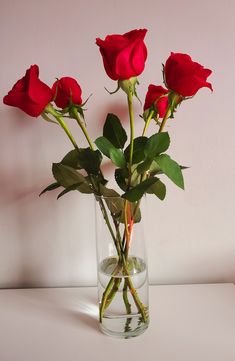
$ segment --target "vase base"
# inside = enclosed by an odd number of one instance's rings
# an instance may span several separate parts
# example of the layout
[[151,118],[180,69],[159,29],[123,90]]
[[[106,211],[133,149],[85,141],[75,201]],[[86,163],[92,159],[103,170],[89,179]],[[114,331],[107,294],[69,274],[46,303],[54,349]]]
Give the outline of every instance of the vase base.
[[[126,339],[135,337],[140,335],[145,332],[145,331],[148,327],[149,323],[149,321],[148,321],[144,323],[142,321],[140,324],[140,318],[135,316],[134,318],[133,316],[128,318],[127,317],[120,319],[121,318],[115,319],[111,318],[113,319],[103,318],[102,324],[101,322],[100,324],[100,328],[103,333],[109,336],[121,339]],[[114,327],[116,322],[117,324],[118,322],[118,329]]]

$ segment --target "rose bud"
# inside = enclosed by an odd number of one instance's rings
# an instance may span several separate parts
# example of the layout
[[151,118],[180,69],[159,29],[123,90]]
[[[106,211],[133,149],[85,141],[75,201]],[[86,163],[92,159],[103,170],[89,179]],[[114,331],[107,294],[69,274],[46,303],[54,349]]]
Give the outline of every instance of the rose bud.
[[17,82],[9,92],[3,99],[4,104],[17,107],[19,108],[29,115],[33,117],[39,116],[50,101],[52,100],[53,94],[49,86],[48,86],[39,79],[39,69],[38,65],[32,65],[26,72],[25,76],[19,80]]
[[61,108],[63,109],[72,104],[78,105],[82,105],[82,100],[81,96],[82,92],[81,88],[75,79],[74,79],[70,77],[62,77],[62,78],[58,80],[54,83],[52,87],[52,91],[54,95],[54,101],[57,107]]
[[213,90],[211,84],[206,81],[208,77],[212,72],[211,70],[205,68],[197,62],[192,61],[191,57],[187,54],[175,53],[172,52],[165,64],[164,69],[164,76],[167,88],[175,92],[184,97],[189,97],[195,95],[199,89],[203,87],[207,87]]
[[157,113],[161,119],[164,117],[168,106],[168,97],[167,95],[169,91],[161,86],[157,86],[152,84],[150,84],[146,95],[144,107],[144,111],[148,110],[149,108],[154,107],[157,111]]
[[100,51],[103,58],[104,67],[108,76],[114,80],[126,80],[139,75],[143,72],[145,66],[145,62],[147,57],[147,49],[144,40],[147,30],[145,29],[141,29],[137,30],[133,30],[122,35],[107,35],[104,41],[99,38],[96,39],[96,44],[100,47]]

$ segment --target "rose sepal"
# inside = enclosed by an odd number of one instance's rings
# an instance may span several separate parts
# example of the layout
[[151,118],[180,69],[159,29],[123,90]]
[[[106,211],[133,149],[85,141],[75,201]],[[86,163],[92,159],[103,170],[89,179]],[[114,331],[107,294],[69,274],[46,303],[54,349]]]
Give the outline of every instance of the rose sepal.
[[185,98],[179,94],[175,92],[169,92],[168,97],[169,109],[171,110],[171,114],[170,114],[169,118],[174,118],[174,113],[175,113],[177,108]]
[[125,80],[118,80],[118,87],[122,89],[128,96],[136,96],[137,99],[141,102],[141,101],[138,96],[137,93],[136,89],[136,85],[139,85],[139,81],[138,81],[137,77],[133,77]]

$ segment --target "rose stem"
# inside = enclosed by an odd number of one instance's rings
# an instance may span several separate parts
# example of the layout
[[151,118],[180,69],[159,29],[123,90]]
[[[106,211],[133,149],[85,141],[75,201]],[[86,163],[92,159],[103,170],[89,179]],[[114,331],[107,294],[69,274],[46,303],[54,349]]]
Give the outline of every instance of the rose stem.
[[104,312],[107,300],[108,300],[109,292],[110,291],[112,290],[114,281],[114,277],[112,277],[109,282],[108,285],[107,285],[102,297],[102,300],[100,305],[99,320],[102,323],[103,314]]
[[86,138],[91,149],[94,151],[94,147],[90,138],[86,129],[86,128],[80,118],[77,110],[76,107],[73,107],[72,110],[72,114],[77,122],[83,133]]
[[[131,304],[129,302],[127,292],[127,285],[126,278],[124,282],[123,293],[123,301],[124,301],[127,312],[129,315],[131,312]],[[120,236],[119,226],[116,221],[115,223],[117,235],[117,239],[118,238],[120,244],[122,244],[121,235]],[[122,251],[124,251],[123,248]],[[125,257],[124,254],[123,257]]]
[[167,110],[163,119],[160,126],[158,133],[162,132],[167,120],[171,114],[171,107],[170,105],[167,109]]
[[[130,91],[127,96],[130,125],[130,148],[129,165],[129,169],[128,188],[129,188],[131,184],[131,171],[133,158],[134,140],[134,121],[133,100],[133,95],[131,91]],[[127,214],[128,208],[128,202],[126,199],[124,202],[124,213],[125,235],[126,241],[125,250],[125,254],[126,260],[128,263],[128,255],[130,236],[128,226],[128,218]],[[131,312],[131,304],[129,303],[127,291],[128,284],[126,278],[124,282],[123,293],[123,298],[126,308],[127,313],[130,314]]]
[[[128,103],[128,107],[130,123],[130,146],[129,165],[129,170],[128,185],[128,189],[130,188],[131,184],[131,171],[133,158],[134,140],[134,120],[133,101],[133,96],[132,91],[129,91],[127,97]],[[129,248],[129,236],[130,238],[128,227],[127,211],[128,209],[128,200],[125,200],[124,205],[125,224],[126,242],[126,248]]]
[[55,116],[55,118],[56,118],[58,122],[64,130],[67,135],[71,141],[75,149],[78,149],[78,146],[69,129],[63,119],[62,116]]
[[125,283],[123,289],[123,298],[126,308],[128,314],[131,314],[131,304],[129,302],[127,291],[127,282],[125,278]]
[[[144,307],[144,306],[140,300],[137,292],[133,285],[131,280],[129,276],[128,277],[125,281],[126,282],[124,287],[125,289],[126,283],[127,283],[130,289],[134,300],[137,307],[141,313],[144,321],[145,323],[147,320],[148,316]],[[159,132],[162,132],[163,129],[167,120],[171,113],[171,111],[170,106],[167,110],[167,111],[159,129]],[[154,112],[152,110],[149,116],[146,121],[144,129],[143,130],[142,135],[143,137],[148,127],[150,121]],[[125,250],[125,254],[128,255],[128,251],[129,245],[126,244]],[[138,208],[140,202],[138,202],[136,207],[134,211],[134,216]],[[123,298],[124,296],[124,289],[123,291]],[[125,211],[125,215],[126,217],[126,213]]]
[[[128,258],[128,253],[130,244],[129,241],[130,233],[129,235],[128,225],[127,214],[128,202],[129,201],[125,200],[125,227],[126,241],[125,252],[125,256],[122,257],[127,277],[125,280],[125,285],[123,291],[123,296],[124,300],[128,302],[128,303],[125,302],[126,307],[128,312],[130,310],[129,305],[129,301],[127,299],[127,294],[125,286],[130,288],[131,293],[135,303],[143,318],[144,322],[148,321],[144,306],[140,300],[137,292],[133,285],[128,271],[128,267],[126,263]],[[131,170],[133,158],[134,138],[134,122],[133,99],[133,95],[130,91],[127,96],[128,102],[128,106],[130,122],[130,149],[129,166],[129,170],[128,189],[131,184]]]
[[[120,283],[117,278],[116,278],[112,276],[103,294],[101,303],[100,308],[100,322],[102,322],[102,319],[104,311],[108,306],[111,302],[119,287]],[[100,197],[99,203],[105,220],[112,237],[119,257],[120,261],[122,257],[122,251],[119,243],[117,238],[115,236],[108,218],[108,215],[104,204],[102,199]],[[114,272],[114,276],[116,274],[119,269],[119,267],[118,266]]]
[[73,145],[75,149],[78,149],[78,146],[69,129],[63,118],[53,107],[50,103],[49,103],[45,109],[45,112],[48,113],[52,114],[56,120],[57,120],[59,124],[63,129],[67,135]]
[[153,115],[154,115],[154,110],[152,110],[149,115],[145,123],[144,130],[143,128],[142,136],[144,136],[146,132],[148,127]]
[[141,314],[144,322],[146,322],[148,318],[148,316],[146,312],[144,304],[142,303],[134,286],[131,280],[131,277],[128,270],[125,257],[123,257],[123,261],[125,269],[125,271],[127,276],[126,280],[125,280],[129,288],[137,308]]
[[[134,140],[134,119],[133,102],[133,97],[132,92],[129,92],[127,97],[128,101],[128,106],[130,122],[130,149],[129,166],[129,173],[131,176],[131,169],[133,156]],[[130,180],[129,178],[129,186],[130,184],[131,178]]]
[[[125,280],[125,283],[123,291],[123,297],[127,312],[129,315],[131,312],[131,306],[128,300],[126,289],[127,285],[129,287],[133,298],[138,310],[141,314],[144,321],[145,322],[147,321],[148,317],[146,313],[145,307],[142,302],[141,302],[137,292],[131,280],[130,275],[128,270],[128,266],[126,263],[125,255],[121,252],[121,258],[127,277]],[[111,296],[111,301],[113,298],[114,296],[118,289],[119,288],[113,288],[115,289],[111,290],[110,295],[105,295],[105,299],[104,302],[107,302],[108,297]],[[117,236],[119,243],[121,242],[121,238],[119,230],[117,230]],[[109,283],[106,289],[109,287],[108,291],[106,292],[109,292],[110,288],[110,283]],[[102,309],[104,312],[105,306],[105,304]],[[114,277],[109,281],[111,282]]]

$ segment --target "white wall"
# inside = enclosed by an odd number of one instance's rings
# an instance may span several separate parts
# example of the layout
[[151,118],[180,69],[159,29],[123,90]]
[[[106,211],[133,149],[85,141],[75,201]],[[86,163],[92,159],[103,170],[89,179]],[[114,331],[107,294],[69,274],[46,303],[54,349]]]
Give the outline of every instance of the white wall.
[[[234,25],[235,0],[179,0],[175,1],[69,0],[65,2],[53,0],[1,0],[0,30],[1,44],[1,98],[6,94],[16,80],[24,74],[26,68],[35,63],[39,64],[41,79],[49,84],[54,83],[54,78],[67,75],[77,78],[83,89],[84,98],[93,93],[86,116],[89,131],[94,138],[98,135],[107,112],[115,112],[127,121],[124,95],[120,93],[111,97],[104,91],[104,86],[112,90],[116,86],[105,74],[95,38],[114,33],[122,33],[134,28],[149,28],[146,40],[149,54],[145,72],[140,78],[139,95],[143,98],[149,83],[161,83],[161,63],[165,61],[171,51],[189,53],[193,58],[214,71],[210,79],[215,90],[212,95],[208,89],[201,90],[192,101],[184,103],[168,126],[172,138],[171,155],[181,163],[191,167],[185,174],[186,189],[184,193],[168,182],[167,200],[163,202],[153,199],[149,200],[149,227],[147,237],[149,256],[150,278],[152,282],[165,283],[235,281],[235,235],[234,224],[235,208],[234,185],[235,170],[234,165],[235,144],[234,139],[235,128],[234,113],[235,76]],[[57,201],[55,192],[38,198],[40,191],[51,182],[51,163],[58,161],[71,147],[60,128],[45,123],[41,118],[33,119],[16,109],[1,105],[0,158],[0,185],[1,197],[0,220],[0,287],[96,284],[94,213],[92,197],[71,193]],[[142,112],[137,102],[136,114]],[[85,144],[81,137],[79,142]]]

